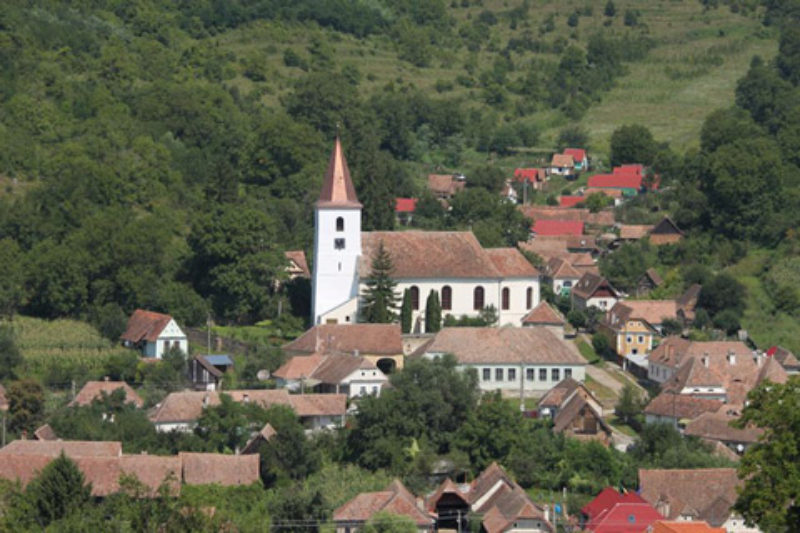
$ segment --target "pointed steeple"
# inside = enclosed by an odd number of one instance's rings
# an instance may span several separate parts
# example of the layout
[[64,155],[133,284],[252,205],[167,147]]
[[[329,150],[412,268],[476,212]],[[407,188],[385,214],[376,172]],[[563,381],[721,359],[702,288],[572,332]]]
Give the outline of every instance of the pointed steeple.
[[357,208],[362,207],[357,198],[355,190],[350,175],[348,166],[343,151],[339,137],[337,135],[325,176],[317,207],[334,207]]

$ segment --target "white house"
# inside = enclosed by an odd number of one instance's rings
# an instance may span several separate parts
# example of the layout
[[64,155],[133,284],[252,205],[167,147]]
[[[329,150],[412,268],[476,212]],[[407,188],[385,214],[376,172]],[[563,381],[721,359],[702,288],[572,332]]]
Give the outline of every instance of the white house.
[[424,331],[424,311],[426,299],[432,290],[438,293],[443,314],[477,316],[485,307],[493,306],[498,310],[499,324],[519,325],[522,317],[539,302],[539,273],[516,248],[484,249],[471,232],[433,232],[413,231],[391,232],[361,232],[361,205],[357,199],[340,143],[337,138],[316,209],[315,254],[312,296],[313,324],[336,323],[340,324],[357,322],[361,297],[372,269],[372,262],[381,244],[391,257],[394,267],[392,276],[395,281],[398,300],[408,288],[412,301],[414,330]]
[[499,390],[515,394],[531,395],[547,391],[567,377],[580,382],[584,381],[586,362],[573,348],[546,328],[538,327],[514,328],[510,327],[494,328],[455,327],[443,329],[435,335],[431,341],[417,350],[413,356],[420,356],[431,359],[452,353],[458,361],[460,368],[476,368],[480,389],[486,392]]
[[379,396],[382,388],[388,380],[385,374],[372,362],[367,358],[355,355],[341,354],[330,354],[326,355],[312,354],[293,357],[273,373],[279,386],[294,391],[309,389],[313,389],[321,393],[337,393],[345,394],[350,398],[368,395]]
[[551,285],[553,291],[556,295],[565,296],[569,296],[572,288],[581,278],[581,274],[565,259],[561,257],[553,257],[544,265],[543,272],[542,281]]
[[605,278],[587,271],[573,287],[571,291],[571,299],[574,308],[581,310],[586,310],[591,307],[595,307],[603,311],[608,311],[621,299],[621,295]]
[[141,352],[143,357],[161,359],[165,353],[171,349],[176,348],[186,354],[188,353],[188,340],[185,334],[170,315],[138,309],[131,315],[127,327],[121,338],[124,346],[136,348]]

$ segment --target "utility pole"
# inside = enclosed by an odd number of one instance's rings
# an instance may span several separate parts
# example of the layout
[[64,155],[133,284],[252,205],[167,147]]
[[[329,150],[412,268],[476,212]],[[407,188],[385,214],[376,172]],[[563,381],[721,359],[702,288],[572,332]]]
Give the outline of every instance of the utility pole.
[[520,362],[520,368],[519,372],[520,376],[520,387],[519,391],[520,397],[520,411],[523,412],[525,411],[524,392],[524,366],[522,362]]
[[210,355],[211,339],[211,321],[210,314],[207,314],[207,355]]

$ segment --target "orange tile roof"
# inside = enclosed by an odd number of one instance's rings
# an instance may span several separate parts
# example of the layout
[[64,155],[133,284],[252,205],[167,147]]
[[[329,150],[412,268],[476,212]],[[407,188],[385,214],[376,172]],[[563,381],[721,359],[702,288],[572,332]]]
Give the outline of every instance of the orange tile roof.
[[337,523],[358,524],[369,521],[377,512],[385,512],[410,518],[418,527],[428,529],[433,527],[435,521],[433,516],[417,506],[415,498],[402,484],[399,480],[394,480],[384,491],[361,493],[335,510],[333,514],[333,521]]
[[353,353],[357,350],[360,354],[391,355],[398,355],[403,353],[402,333],[399,324],[323,324],[314,326],[292,342],[283,345],[282,349],[289,353],[321,354],[332,353]]
[[532,278],[539,275],[538,271],[520,252],[517,248],[507,247],[509,248],[489,248],[484,250],[502,277],[507,278]]
[[[701,469],[639,469],[639,491],[641,496],[652,505],[663,512],[666,518],[675,519],[683,514],[691,514],[697,519],[710,519],[705,516],[706,511],[717,505],[719,499],[726,501],[729,509],[737,499],[737,488],[743,485],[734,468],[705,468]],[[716,514],[729,515],[725,512]]]
[[692,420],[704,413],[709,412],[716,412],[723,404],[721,401],[712,399],[698,398],[688,395],[663,392],[650,401],[648,405],[644,408],[644,413],[657,416],[672,417],[679,419],[687,419]]
[[556,206],[545,206],[521,205],[517,208],[526,216],[534,220],[575,220],[590,224],[601,226],[611,226],[615,224],[614,212],[610,209],[601,211],[597,213],[591,213],[587,208],[574,208],[566,209]]
[[0,455],[4,454],[15,455],[35,454],[53,457],[59,456],[62,451],[69,457],[100,456],[114,457],[122,455],[122,446],[120,441],[73,441],[51,440],[19,440],[12,441],[0,450]]
[[181,452],[179,456],[183,465],[183,479],[185,483],[194,485],[203,484],[219,484],[225,486],[248,485],[260,481],[259,469],[260,459],[259,454],[235,455],[229,455],[210,453],[195,453]]
[[649,325],[659,325],[663,323],[664,319],[677,319],[677,303],[673,300],[626,300],[617,303],[613,306],[608,315],[608,324],[614,328],[624,328],[627,321],[637,319],[646,321]]
[[620,225],[620,238],[627,240],[637,240],[643,238],[647,236],[652,227],[651,225]]
[[275,377],[286,380],[297,380],[310,377],[326,356],[317,353],[309,355],[300,355],[289,358],[282,366],[275,370],[272,374]]
[[566,154],[555,154],[552,156],[551,167],[565,167],[570,168],[574,167],[574,160],[572,155]]
[[558,325],[562,326],[566,323],[565,319],[544,300],[542,300],[539,304],[530,311],[522,320],[522,324],[535,324]]
[[648,533],[726,533],[726,529],[711,527],[706,521],[670,521],[660,520],[652,524],[652,530]]

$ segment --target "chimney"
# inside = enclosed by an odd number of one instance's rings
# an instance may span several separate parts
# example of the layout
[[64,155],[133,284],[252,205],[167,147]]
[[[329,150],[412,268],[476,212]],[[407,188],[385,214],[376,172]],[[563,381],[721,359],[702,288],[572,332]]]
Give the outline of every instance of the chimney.
[[353,352],[353,354],[355,357],[359,357],[360,355],[360,351],[357,349],[356,348]]
[[247,404],[248,402],[249,404],[249,395],[248,393],[244,393],[243,396],[243,403]]
[[763,356],[761,352],[757,350],[752,351],[753,356],[753,360],[756,366],[760,367],[763,360]]
[[23,429],[21,433],[20,438],[22,440],[27,440],[28,436],[27,430],[25,430]]
[[727,361],[729,365],[735,365],[736,363],[736,356],[734,351],[733,350],[729,350],[727,354]]
[[544,505],[544,517],[545,521],[550,522],[550,509],[549,505]]
[[207,392],[203,397],[203,402],[202,400],[203,407],[207,407],[209,404],[209,395]]
[[704,367],[708,368],[709,366],[709,356],[708,352],[704,352],[702,359],[702,363]]
[[104,380],[105,382],[109,382],[110,380],[109,376],[104,376]]

